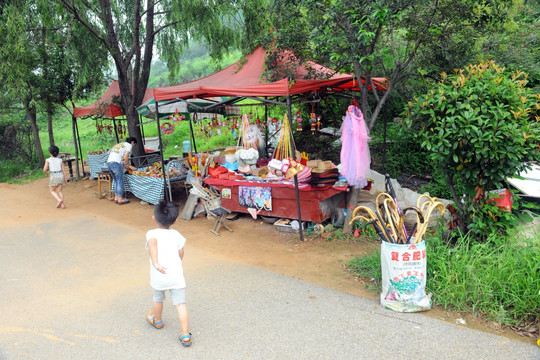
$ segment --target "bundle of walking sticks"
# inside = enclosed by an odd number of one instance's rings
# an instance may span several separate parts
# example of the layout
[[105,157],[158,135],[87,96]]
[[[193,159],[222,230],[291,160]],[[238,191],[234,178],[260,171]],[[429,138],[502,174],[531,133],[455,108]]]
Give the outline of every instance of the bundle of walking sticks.
[[[416,244],[421,242],[427,230],[429,221],[433,211],[438,210],[442,216],[445,211],[444,204],[436,198],[433,198],[426,194],[420,196],[417,201],[416,206],[410,206],[400,209],[398,205],[395,197],[387,193],[380,193],[376,199],[376,212],[365,206],[359,206],[354,209],[350,224],[357,220],[362,220],[366,222],[365,226],[371,225],[374,229],[381,240],[386,242],[398,244]],[[405,215],[408,211],[412,211],[416,213],[416,220],[412,228],[407,229],[405,223]]]

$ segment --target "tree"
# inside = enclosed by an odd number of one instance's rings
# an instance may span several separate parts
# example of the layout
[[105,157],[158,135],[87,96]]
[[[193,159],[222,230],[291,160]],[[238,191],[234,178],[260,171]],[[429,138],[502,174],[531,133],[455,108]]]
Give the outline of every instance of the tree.
[[[337,70],[353,72],[357,79],[363,78],[365,81],[361,87],[360,107],[365,116],[370,130],[374,127],[377,118],[391,93],[400,82],[407,77],[419,75],[415,63],[418,54],[427,46],[452,44],[457,41],[472,48],[476,44],[469,38],[465,44],[458,35],[474,29],[476,36],[487,29],[501,16],[506,12],[505,1],[493,1],[486,4],[468,0],[453,1],[447,0],[373,0],[360,2],[352,0],[319,1],[315,0],[277,0],[275,14],[278,27],[268,41],[279,48],[292,50],[302,59],[314,59]],[[378,93],[372,83],[372,76],[385,76],[388,80],[388,89],[383,93]],[[440,57],[439,62],[446,56],[433,50],[432,55]],[[369,96],[374,98],[374,109],[370,109]]]
[[205,40],[214,58],[219,58],[232,47],[237,46],[247,49],[254,44],[253,34],[261,27],[265,16],[253,16],[267,0],[221,1],[175,1],[169,0],[144,2],[140,0],[119,1],[113,0],[88,1],[78,0],[57,0],[61,5],[72,14],[74,19],[87,28],[89,34],[100,41],[113,61],[117,72],[121,96],[121,107],[127,119],[129,134],[139,140],[134,152],[139,155],[144,153],[136,108],[141,104],[148,83],[154,46],[159,49],[161,57],[167,61],[172,79],[180,64],[178,60],[182,50],[188,45],[190,39]]
[[[527,74],[520,72],[509,73],[491,61],[484,61],[477,65],[471,65],[450,75],[443,74],[440,82],[426,94],[408,103],[404,115],[409,126],[416,124],[422,148],[428,151],[430,158],[444,170],[455,204],[462,216],[461,230],[472,230],[475,236],[482,238],[489,235],[490,225],[497,220],[496,211],[485,210],[489,203],[487,192],[504,186],[507,177],[513,176],[527,167],[525,161],[532,160],[540,148],[540,94],[533,93],[527,86]],[[456,192],[454,183],[458,177],[465,186],[467,193],[464,199]]]
[[[65,13],[54,11],[48,6],[40,7],[38,3],[14,1],[2,8],[0,30],[0,73],[3,79],[4,95],[24,109],[31,126],[37,155],[40,166],[44,165],[44,156],[42,150],[37,122],[37,115],[40,105],[44,108],[47,115],[49,139],[50,144],[54,143],[52,120],[56,106],[62,106],[74,96],[78,96],[102,83],[102,72],[107,63],[102,57],[97,57],[99,48],[96,42],[81,36],[81,28],[73,24],[61,22],[65,17]],[[59,23],[59,27],[51,28],[45,27],[54,20]],[[72,46],[70,39],[76,39],[77,47]]]
[[[312,59],[340,71],[352,72],[360,82],[360,106],[370,130],[374,127],[377,119],[392,92],[398,84],[408,77],[419,75],[415,62],[419,53],[430,44],[452,44],[459,34],[473,29],[478,33],[488,28],[490,24],[497,22],[497,17],[505,13],[505,1],[495,1],[483,3],[467,0],[452,1],[448,0],[370,0],[366,1],[342,0],[323,1],[313,0],[277,0],[276,5],[275,18],[278,28],[269,38],[269,43],[279,49],[291,50],[302,59]],[[386,91],[380,93],[376,90],[372,80],[372,76],[385,76],[388,80]],[[349,207],[356,206],[360,190],[353,187],[349,200]],[[348,233],[352,231],[349,221],[353,212],[349,212],[345,221],[344,231]],[[474,41],[462,42],[463,46],[474,47]],[[439,55],[436,51],[431,54]]]

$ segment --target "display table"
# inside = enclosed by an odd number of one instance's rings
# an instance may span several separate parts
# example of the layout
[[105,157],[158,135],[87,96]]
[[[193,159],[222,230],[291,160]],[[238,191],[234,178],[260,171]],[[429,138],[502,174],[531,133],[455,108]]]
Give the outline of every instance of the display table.
[[94,155],[88,154],[87,157],[88,164],[91,178],[95,179],[96,178],[98,177],[98,172],[102,172],[102,164],[107,162],[109,154],[107,151],[106,153],[102,154]]
[[[222,206],[232,211],[239,212],[248,213],[248,207],[240,206],[239,195],[239,187],[262,187],[271,188],[272,211],[260,210],[259,215],[283,218],[298,219],[298,212],[294,185],[275,183],[268,183],[244,181],[238,181],[209,178],[205,180],[205,183],[217,189],[222,194],[221,199]],[[346,194],[347,188],[334,188],[330,186],[323,188],[318,188],[309,186],[300,190],[299,195],[302,221],[309,221],[320,223],[327,219],[331,218],[336,208],[346,208]],[[228,196],[230,191],[230,198],[226,198],[222,195]]]
[[[164,186],[164,179],[150,176],[143,176],[128,174],[124,174],[124,182],[125,192],[130,192],[136,197],[151,204],[156,205],[164,198],[165,191]],[[180,183],[186,180],[183,179],[176,178],[169,179],[170,183]],[[113,180],[112,188],[114,189],[114,182]]]

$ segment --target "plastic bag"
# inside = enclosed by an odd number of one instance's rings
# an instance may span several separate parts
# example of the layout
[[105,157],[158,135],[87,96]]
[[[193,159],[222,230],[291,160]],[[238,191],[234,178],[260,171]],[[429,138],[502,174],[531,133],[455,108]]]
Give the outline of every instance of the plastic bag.
[[395,244],[386,242],[382,242],[381,247],[382,291],[380,298],[381,304],[385,307],[392,310],[400,312],[416,312],[429,310],[431,307],[431,294],[426,295],[425,291],[426,281],[426,268],[427,262],[425,242],[423,241],[417,244]]

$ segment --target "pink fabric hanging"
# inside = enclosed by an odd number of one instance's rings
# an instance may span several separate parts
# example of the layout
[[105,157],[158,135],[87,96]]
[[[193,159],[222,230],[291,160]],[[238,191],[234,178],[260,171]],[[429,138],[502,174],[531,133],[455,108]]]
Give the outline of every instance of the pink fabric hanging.
[[341,129],[342,134],[341,137],[342,146],[341,153],[341,173],[346,179],[350,186],[354,186],[360,189],[368,185],[367,178],[370,168],[370,153],[368,143],[370,139],[369,132],[364,120],[362,112],[354,105],[350,105],[344,118]]

